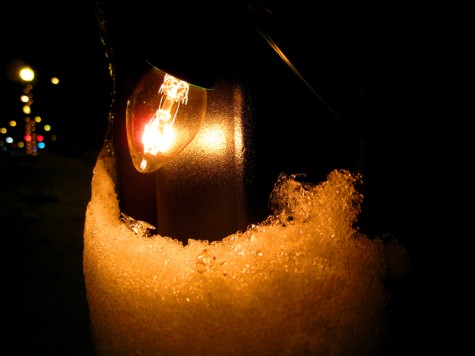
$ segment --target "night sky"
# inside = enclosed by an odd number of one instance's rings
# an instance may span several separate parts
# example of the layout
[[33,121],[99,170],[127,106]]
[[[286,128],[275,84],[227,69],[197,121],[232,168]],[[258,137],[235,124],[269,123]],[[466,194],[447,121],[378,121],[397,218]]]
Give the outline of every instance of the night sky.
[[[441,226],[446,217],[442,212],[446,206],[443,200],[455,194],[447,187],[456,155],[451,153],[462,135],[460,127],[465,127],[457,106],[452,105],[455,89],[452,79],[460,75],[459,61],[463,56],[456,42],[459,35],[458,25],[464,25],[463,20],[457,21],[460,12],[453,14],[446,9],[427,8],[421,9],[399,3],[371,8],[358,5],[323,7],[317,3],[310,9],[306,2],[292,1],[291,5],[270,5],[266,2],[252,4],[259,16],[271,9],[269,33],[321,98],[312,97],[323,116],[319,120],[306,124],[292,123],[288,125],[301,125],[302,132],[315,125],[325,127],[325,120],[331,121],[328,127],[350,126],[360,139],[361,146],[352,153],[359,159],[366,175],[367,219],[374,221],[370,228],[377,234],[384,232],[396,237],[411,252],[415,266],[410,286],[416,285],[414,291],[406,292],[405,298],[420,300],[421,309],[410,311],[421,315],[416,320],[431,320],[434,316],[430,305],[437,302],[432,291],[440,282],[437,242],[442,243],[444,237]],[[23,84],[9,79],[8,68],[19,59],[37,70],[33,109],[56,124],[62,141],[57,147],[65,155],[75,155],[101,148],[106,127],[110,85],[107,75],[107,65],[97,31],[94,0],[81,1],[38,1],[14,2],[0,12],[0,126],[14,116],[21,115],[18,100]],[[61,81],[59,87],[52,87],[48,81],[51,76],[58,76]],[[322,162],[324,172],[331,167],[334,161]],[[328,140],[338,139],[338,134],[326,132]],[[158,36],[163,36],[166,30],[161,28]],[[412,325],[414,333],[418,330],[418,325]],[[264,47],[269,45],[261,38]]]

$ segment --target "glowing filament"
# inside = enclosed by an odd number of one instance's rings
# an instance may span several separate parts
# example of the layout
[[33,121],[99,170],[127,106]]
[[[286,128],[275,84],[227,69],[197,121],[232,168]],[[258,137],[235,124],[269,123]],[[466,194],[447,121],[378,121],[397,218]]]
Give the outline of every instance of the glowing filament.
[[175,139],[175,133],[173,127],[180,104],[180,103],[187,104],[188,100],[189,84],[166,73],[164,81],[159,90],[159,94],[163,94],[160,99],[159,107],[148,123],[145,125],[142,137],[142,142],[144,146],[144,153],[155,155],[159,152],[166,152],[168,148],[172,145]]

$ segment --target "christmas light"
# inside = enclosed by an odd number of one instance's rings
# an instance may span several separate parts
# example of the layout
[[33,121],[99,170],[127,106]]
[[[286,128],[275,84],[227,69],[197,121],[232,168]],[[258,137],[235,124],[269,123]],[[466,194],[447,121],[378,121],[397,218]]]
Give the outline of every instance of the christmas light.
[[206,113],[207,95],[206,89],[192,85],[156,68],[152,68],[139,82],[127,103],[126,118],[126,129],[130,154],[135,168],[142,173],[150,173],[159,169],[179,153],[193,140],[201,126]]

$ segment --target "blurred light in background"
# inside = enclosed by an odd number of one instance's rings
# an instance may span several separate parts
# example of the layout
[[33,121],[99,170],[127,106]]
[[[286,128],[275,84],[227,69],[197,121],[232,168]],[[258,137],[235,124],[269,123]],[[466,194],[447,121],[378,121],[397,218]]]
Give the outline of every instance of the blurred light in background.
[[30,82],[34,80],[35,76],[35,72],[29,67],[28,66],[20,69],[19,75],[22,80],[26,82]]
[[[62,102],[57,91],[51,92],[47,87],[57,87],[61,80],[56,76],[40,75],[22,60],[13,60],[6,68],[6,76],[10,83],[2,83],[2,98],[0,117],[0,154],[13,153],[13,154],[22,153],[36,155],[38,150],[42,150],[47,147],[52,148],[56,147],[47,143],[57,140],[57,134],[52,132],[52,126],[57,127],[55,123],[51,124],[51,119],[56,117]],[[32,106],[33,102],[33,85],[35,90],[35,98],[39,105]],[[17,125],[23,121],[24,125]],[[18,97],[21,104],[18,104]]]

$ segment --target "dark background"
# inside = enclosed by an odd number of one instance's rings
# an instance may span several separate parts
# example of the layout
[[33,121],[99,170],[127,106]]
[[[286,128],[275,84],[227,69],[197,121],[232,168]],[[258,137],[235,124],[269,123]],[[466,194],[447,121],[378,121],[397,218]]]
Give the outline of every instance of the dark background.
[[[463,287],[457,283],[450,269],[456,264],[451,243],[461,236],[448,228],[449,210],[456,206],[457,188],[463,187],[467,161],[461,160],[470,118],[461,109],[465,96],[457,80],[463,79],[466,45],[462,39],[466,24],[463,9],[424,7],[402,4],[374,6],[336,4],[329,6],[296,1],[284,6],[264,2],[251,4],[258,20],[269,21],[265,28],[325,102],[312,97],[323,116],[307,122],[285,123],[305,132],[314,126],[322,128],[322,151],[328,153],[328,160],[321,152],[308,152],[317,155],[321,174],[344,165],[361,169],[365,175],[365,200],[361,222],[365,232],[398,240],[407,249],[410,259],[410,273],[391,282],[395,300],[393,307],[394,338],[389,355],[406,355],[459,344],[451,338],[458,323],[448,328],[455,312],[452,299],[462,293]],[[17,152],[0,155],[2,196],[1,239],[3,313],[3,347],[18,350],[12,354],[91,354],[88,315],[82,271],[82,225],[90,190],[92,168],[106,131],[110,89],[104,52],[97,33],[94,1],[12,3],[0,12],[0,122],[19,114],[18,97],[23,85],[10,79],[8,69],[14,61],[21,60],[37,70],[33,108],[57,124],[59,142],[36,157],[27,157]],[[47,81],[52,74],[61,78],[60,86],[52,88]],[[342,152],[329,152],[327,143],[339,141]]]

